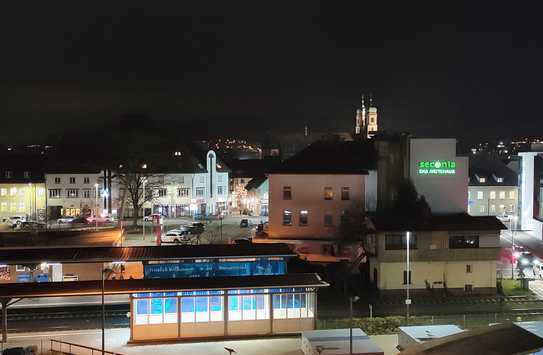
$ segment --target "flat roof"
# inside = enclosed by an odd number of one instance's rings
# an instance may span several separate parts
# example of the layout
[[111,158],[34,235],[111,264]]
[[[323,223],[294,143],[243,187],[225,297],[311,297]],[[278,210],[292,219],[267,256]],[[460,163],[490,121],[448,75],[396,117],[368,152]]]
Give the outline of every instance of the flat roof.
[[508,229],[505,225],[494,216],[472,216],[465,213],[454,213],[450,214],[433,214],[429,216],[423,221],[417,221],[399,216],[379,215],[369,216],[374,225],[377,231],[469,231],[498,231]]
[[148,261],[205,258],[227,258],[276,257],[293,257],[297,255],[285,244],[258,244],[217,244],[170,246],[109,247],[81,247],[75,248],[71,247],[55,248],[32,248],[0,249],[0,264],[12,265],[47,262],[52,263],[72,263],[126,261]]
[[[315,273],[305,273],[301,274],[269,275],[199,278],[142,279],[112,280],[105,280],[104,295],[158,292],[177,292],[182,291],[205,290],[249,289],[260,288],[323,287],[330,286]],[[72,296],[101,295],[102,280],[94,281],[81,281],[30,283],[11,283],[3,284],[0,288],[0,298],[12,298]]]
[[[349,354],[350,338],[350,333],[349,329],[329,329],[327,330],[314,330],[302,332],[302,343],[306,339],[312,349],[310,350],[318,352],[317,348],[321,348],[323,353],[337,355],[345,355]],[[385,353],[379,346],[370,339],[370,337],[359,328],[353,328],[352,331],[353,349],[352,354],[361,355],[381,355]]]
[[419,342],[426,341],[451,335],[459,333],[464,331],[459,327],[455,325],[424,325],[422,326],[409,326],[399,327],[399,330],[408,335],[412,338]]

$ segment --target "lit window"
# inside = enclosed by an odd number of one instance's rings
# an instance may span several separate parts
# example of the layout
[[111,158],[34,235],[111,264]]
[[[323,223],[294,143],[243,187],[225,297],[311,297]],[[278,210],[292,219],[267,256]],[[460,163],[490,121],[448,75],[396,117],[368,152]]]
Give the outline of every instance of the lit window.
[[284,186],[283,189],[283,200],[291,200],[292,198],[292,190],[290,186]]
[[283,225],[286,226],[291,226],[292,224],[292,212],[289,210],[283,210]]
[[29,179],[31,176],[30,172],[28,171],[24,171],[24,177],[25,179]]
[[503,179],[504,181],[503,177],[495,177],[497,183],[503,183]]
[[12,172],[10,171],[5,171],[5,177],[6,179],[10,179],[12,176]]
[[8,208],[8,206],[7,202],[1,202],[0,207],[0,211],[5,212],[7,212]]
[[19,204],[18,208],[19,212],[24,212],[25,210],[25,203],[23,202],[19,202]]
[[515,199],[515,190],[511,190],[510,192],[509,190],[509,199]]
[[204,196],[204,188],[196,188],[195,191],[195,195],[198,197]]
[[16,212],[17,210],[17,204],[13,202],[10,205],[10,212]]
[[324,199],[327,200],[333,200],[333,192],[332,187],[325,187],[324,190]]
[[484,194],[483,191],[477,191],[477,199],[482,200],[484,198]]
[[505,211],[505,205],[501,204],[499,206],[499,211],[500,213],[504,213]]
[[344,200],[350,200],[350,188],[348,187],[342,187],[341,190],[341,199]]
[[0,188],[0,196],[6,196],[7,194],[7,189],[5,188]]
[[490,199],[495,199],[496,197],[496,191],[490,191],[489,198]]
[[308,211],[306,210],[300,210],[299,221],[299,225],[302,226],[307,226],[308,224]]
[[500,199],[504,199],[506,198],[506,194],[505,191],[500,191],[499,193],[499,197]]
[[484,177],[478,177],[479,183],[486,183],[486,178]]
[[479,211],[480,213],[484,213],[485,211],[485,207],[483,206],[479,206]]
[[67,189],[67,197],[70,198],[78,198],[79,196],[78,191],[80,190],[76,189]]
[[12,187],[11,189],[10,187],[10,196],[14,196],[16,195],[18,190],[17,189],[16,187]]
[[495,213],[496,211],[495,205],[493,204],[491,205],[490,206],[490,213]]

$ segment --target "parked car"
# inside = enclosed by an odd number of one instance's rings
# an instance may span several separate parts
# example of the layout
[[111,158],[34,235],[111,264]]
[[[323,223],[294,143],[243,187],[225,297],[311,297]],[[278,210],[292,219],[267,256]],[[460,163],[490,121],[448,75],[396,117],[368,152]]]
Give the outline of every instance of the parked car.
[[183,230],[175,229],[169,231],[161,236],[161,242],[164,243],[188,243],[189,241],[189,237],[188,239],[189,231],[187,230]]
[[7,222],[9,224],[13,227],[19,226],[24,222],[26,222],[26,217],[22,216],[10,216],[12,217],[8,217]]
[[159,220],[159,224],[163,224],[164,220],[164,216],[160,214],[154,213],[156,214],[153,214],[146,216],[143,218],[144,222],[152,222],[157,219]]
[[47,225],[47,224],[43,222],[29,221],[24,221],[26,222],[22,222],[19,226],[20,229],[27,229],[31,230],[42,229],[46,229]]
[[62,217],[57,219],[57,223],[60,224],[72,223],[72,222],[77,218],[73,216],[64,216]]
[[198,235],[202,234],[205,230],[205,226],[203,223],[199,222],[194,222],[188,227],[189,229],[190,234]]
[[97,223],[101,224],[106,223],[112,223],[114,222],[114,218],[110,216],[104,216],[106,217],[98,216],[89,216],[91,217],[87,217],[86,219],[88,223]]

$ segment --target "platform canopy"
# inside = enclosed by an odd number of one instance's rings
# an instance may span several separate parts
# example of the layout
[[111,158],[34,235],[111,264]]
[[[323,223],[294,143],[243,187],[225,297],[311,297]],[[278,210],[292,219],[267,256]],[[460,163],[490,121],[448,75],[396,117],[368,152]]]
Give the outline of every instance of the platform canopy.
[[[254,289],[277,288],[311,288],[324,287],[330,285],[314,273],[273,275],[200,278],[149,279],[108,280],[104,281],[104,294],[109,295],[157,292],[174,292],[204,290]],[[0,288],[0,299],[69,296],[86,296],[102,294],[102,281],[92,281],[49,282],[39,283],[13,283],[3,284]]]

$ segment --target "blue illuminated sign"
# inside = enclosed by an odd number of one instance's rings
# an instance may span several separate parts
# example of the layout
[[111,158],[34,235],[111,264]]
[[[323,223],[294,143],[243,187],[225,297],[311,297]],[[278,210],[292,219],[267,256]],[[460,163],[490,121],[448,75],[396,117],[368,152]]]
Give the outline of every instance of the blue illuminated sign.
[[228,276],[242,276],[265,275],[281,275],[286,273],[286,262],[283,260],[273,260],[262,259],[254,261],[232,261],[222,262],[216,261],[205,263],[188,262],[182,263],[144,264],[144,274],[146,279],[153,278],[180,278],[203,277]]

